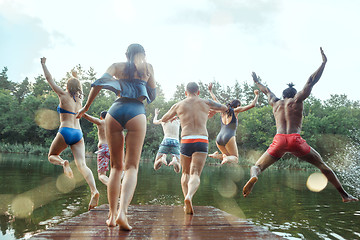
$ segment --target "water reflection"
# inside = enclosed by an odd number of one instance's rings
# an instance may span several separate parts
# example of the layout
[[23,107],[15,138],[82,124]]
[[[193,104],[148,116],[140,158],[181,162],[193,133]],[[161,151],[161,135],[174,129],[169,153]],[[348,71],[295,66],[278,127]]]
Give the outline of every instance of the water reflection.
[[[318,193],[309,191],[306,186],[306,182],[312,171],[267,170],[260,177],[253,191],[246,199],[242,197],[241,189],[249,177],[249,169],[238,166],[223,166],[213,165],[204,167],[200,187],[193,200],[196,209],[196,205],[210,205],[221,209],[241,218],[246,218],[250,221],[288,239],[356,239],[360,237],[360,208],[358,203],[343,204],[339,195],[332,185],[328,185],[324,190]],[[46,156],[41,157],[22,155],[3,155],[0,159],[0,218],[2,235],[0,238],[11,239],[21,239],[87,211],[87,205],[90,199],[89,188],[84,182],[69,183],[70,187],[63,190],[56,188],[57,184],[62,175],[62,168],[48,163]],[[153,170],[151,162],[142,162],[140,167],[138,183],[132,203],[144,205],[182,205],[183,199],[180,183],[181,174],[177,174],[170,168],[162,168],[157,171]],[[20,196],[25,196],[28,202],[29,209],[24,210],[24,216],[17,215],[14,209],[14,202]],[[107,203],[105,186],[101,182],[96,181],[100,195],[100,204]],[[95,172],[96,168],[96,158],[87,159],[88,166]],[[192,219],[185,219],[190,225]],[[355,193],[350,189],[350,193]]]

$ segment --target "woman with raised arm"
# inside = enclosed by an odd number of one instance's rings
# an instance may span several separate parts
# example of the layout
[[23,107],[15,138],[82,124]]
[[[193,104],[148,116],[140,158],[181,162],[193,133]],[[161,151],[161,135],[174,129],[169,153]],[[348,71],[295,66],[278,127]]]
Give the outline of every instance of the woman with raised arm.
[[[212,154],[209,154],[209,157],[215,158],[221,160],[221,164],[230,163],[238,163],[238,150],[236,142],[236,131],[238,123],[238,113],[246,111],[256,106],[258,100],[259,94],[259,90],[254,90],[255,97],[252,103],[246,106],[241,107],[241,102],[236,99],[232,101],[227,104],[228,110],[225,112],[221,113],[221,128],[219,133],[216,139],[216,144],[221,153],[220,155],[217,151]],[[214,101],[219,102],[218,100],[212,91],[212,83],[210,83],[208,87],[210,94]]]
[[65,91],[56,84],[46,66],[46,59],[44,56],[41,60],[41,64],[47,81],[59,98],[59,103],[57,110],[60,116],[60,126],[58,132],[51,145],[48,156],[48,160],[53,164],[63,166],[64,173],[68,178],[73,178],[73,173],[69,164],[69,161],[61,158],[60,155],[68,146],[70,146],[77,167],[85,179],[89,186],[91,191],[91,199],[88,208],[89,210],[97,206],[99,198],[99,193],[96,187],[95,181],[91,170],[87,167],[85,159],[85,145],[79,119],[76,119],[76,114],[82,106],[82,87],[80,82],[77,78],[77,74],[74,70],[72,73],[73,77],[69,78],[67,82],[67,86]]
[[[106,136],[110,151],[110,156],[111,168],[108,185],[109,216],[106,222],[108,226],[113,227],[118,224],[121,229],[128,230],[132,229],[128,222],[126,214],[129,205],[131,201],[136,187],[138,170],[141,153],[146,131],[146,121],[145,110],[143,102],[146,99],[148,103],[152,102],[155,98],[156,87],[152,65],[146,62],[146,57],[144,48],[139,44],[131,44],[128,48],[126,53],[127,61],[112,64],[101,78],[95,81],[92,85],[86,105],[79,112],[77,117],[79,118],[87,111],[97,95],[102,88],[110,90],[116,93],[118,98],[112,105],[109,110],[105,120],[106,128]],[[123,164],[125,141],[126,142],[125,167]],[[120,186],[121,186],[120,202],[119,209],[117,209]],[[124,168],[125,173],[121,184],[121,177]],[[126,139],[124,136],[124,129],[127,129]]]

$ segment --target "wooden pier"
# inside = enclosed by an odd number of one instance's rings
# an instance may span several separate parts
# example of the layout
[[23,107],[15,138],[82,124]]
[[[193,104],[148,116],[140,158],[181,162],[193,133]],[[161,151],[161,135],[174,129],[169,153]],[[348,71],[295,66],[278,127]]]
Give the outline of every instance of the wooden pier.
[[105,223],[108,213],[108,205],[101,205],[95,209],[91,210],[35,235],[30,239],[95,239],[284,239],[263,228],[249,223],[246,219],[241,219],[211,206],[194,206],[195,215],[184,215],[183,206],[144,205],[131,205],[128,210],[128,216],[129,224],[133,227],[133,231],[127,231],[119,230],[119,227],[107,227]]

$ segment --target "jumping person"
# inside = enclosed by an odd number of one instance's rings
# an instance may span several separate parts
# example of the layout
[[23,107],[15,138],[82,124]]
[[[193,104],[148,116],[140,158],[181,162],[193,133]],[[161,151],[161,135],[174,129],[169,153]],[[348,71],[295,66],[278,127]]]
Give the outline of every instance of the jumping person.
[[[259,90],[254,90],[255,97],[251,104],[242,107],[240,101],[236,99],[232,101],[227,104],[228,110],[225,112],[221,113],[221,127],[220,131],[217,136],[216,140],[216,144],[221,153],[220,155],[217,151],[212,154],[209,154],[209,157],[215,158],[221,160],[221,164],[230,163],[238,163],[238,150],[236,142],[236,131],[238,123],[238,113],[246,111],[256,106],[258,100],[259,94]],[[211,95],[214,101],[219,102],[215,95],[212,91],[212,83],[210,83],[208,88]]]
[[53,141],[50,147],[48,157],[49,162],[56,165],[60,165],[64,168],[64,173],[68,178],[73,178],[73,173],[70,166],[69,161],[61,158],[60,155],[69,145],[73,154],[76,165],[78,169],[85,179],[89,186],[91,191],[91,199],[88,208],[90,210],[98,205],[99,195],[95,182],[92,171],[87,167],[85,159],[85,146],[82,132],[79,120],[75,116],[77,112],[82,106],[82,87],[80,82],[77,78],[77,74],[74,70],[72,73],[73,77],[69,78],[67,82],[66,92],[56,84],[46,66],[46,57],[41,58],[41,63],[46,80],[54,91],[58,96],[60,102],[57,110],[60,116],[60,126],[58,132]]
[[[105,120],[106,126],[106,136],[110,151],[110,156],[111,168],[108,185],[109,216],[106,223],[109,227],[113,227],[118,224],[121,229],[128,230],[132,229],[128,222],[126,214],[137,184],[137,177],[142,148],[146,132],[146,121],[145,108],[143,102],[146,99],[148,103],[152,102],[155,98],[156,94],[156,84],[154,78],[154,73],[152,65],[146,62],[146,57],[144,48],[139,44],[131,44],[128,48],[126,53],[127,61],[112,64],[101,78],[95,81],[92,85],[86,105],[79,112],[77,118],[80,118],[89,108],[101,89],[104,88],[113,91],[118,97],[109,110]],[[117,209],[120,188],[121,186],[120,204],[119,209]],[[126,142],[126,151],[124,163],[124,146]],[[125,173],[121,183],[121,176],[124,169]],[[124,137],[124,130],[127,129],[126,137]]]
[[108,184],[109,179],[106,174],[107,171],[109,171],[109,166],[110,154],[108,145],[105,133],[105,118],[107,114],[107,111],[102,111],[100,114],[100,118],[98,118],[91,116],[86,113],[83,116],[84,118],[92,123],[96,124],[98,131],[98,143],[97,160],[97,166],[98,178],[101,182],[107,186]]
[[[161,124],[164,133],[164,137],[159,147],[159,149],[154,162],[154,170],[158,170],[161,166],[163,164],[171,166],[174,165],[174,170],[177,174],[179,172],[181,167],[180,164],[180,151],[179,134],[180,122],[178,118],[175,118],[167,122],[161,122],[158,118],[157,120],[160,110],[156,107],[154,116],[153,123],[157,125]],[[166,160],[167,154],[172,154],[172,160],[168,165]]]
[[181,184],[184,197],[184,210],[186,214],[193,214],[192,199],[200,184],[200,176],[205,163],[208,151],[208,133],[206,127],[209,111],[217,111],[222,112],[227,110],[226,106],[210,100],[204,100],[199,97],[199,86],[194,82],[187,83],[185,94],[187,98],[173,105],[170,109],[161,119],[162,122],[166,122],[172,120],[176,115],[180,118],[181,132],[181,146],[180,155],[182,170]]
[[269,103],[273,109],[273,114],[275,118],[277,133],[274,138],[273,142],[264,154],[259,159],[251,169],[250,173],[251,173],[250,179],[245,185],[243,189],[243,196],[245,197],[249,195],[258,179],[258,175],[271,165],[280,159],[285,153],[289,152],[302,160],[310,163],[320,169],[322,173],[326,176],[329,182],[333,184],[342,197],[343,202],[359,201],[358,199],[350,195],[345,191],[332,169],[324,162],[319,153],[307,144],[305,140],[301,138],[300,134],[302,126],[303,112],[303,102],[310,94],[314,85],[318,82],[322,74],[327,61],[327,59],[321,47],[320,49],[323,61],[321,65],[309,78],[301,91],[297,92],[293,84],[289,84],[289,87],[283,91],[283,100],[281,100],[272,93],[269,88],[261,84],[256,74],[253,71],[252,76],[255,83],[264,94],[267,95]]

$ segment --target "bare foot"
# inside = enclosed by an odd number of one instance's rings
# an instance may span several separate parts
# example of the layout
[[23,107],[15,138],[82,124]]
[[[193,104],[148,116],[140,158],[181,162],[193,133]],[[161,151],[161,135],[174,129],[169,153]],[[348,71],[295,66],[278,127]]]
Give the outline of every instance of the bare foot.
[[348,202],[355,202],[360,200],[356,198],[351,195],[346,196],[348,197],[343,198],[343,202],[347,203]]
[[172,160],[169,164],[169,166],[173,165],[174,166],[174,170],[177,174],[178,172],[179,174],[181,167],[178,161],[176,160]]
[[255,183],[257,182],[258,178],[256,177],[252,177],[245,185],[243,188],[243,196],[246,197],[250,194],[253,188]]
[[116,222],[115,217],[113,217],[114,215],[110,213],[110,212],[109,210],[108,219],[106,221],[107,226],[110,227],[115,227],[117,225]]
[[126,230],[131,232],[132,228],[128,223],[128,221],[125,213],[124,212],[120,212],[116,220],[116,222],[120,227],[120,229]]
[[[154,169],[157,170],[161,167],[162,163],[163,164],[167,165],[166,156],[166,155],[163,155],[161,158],[157,159],[154,163]],[[165,156],[165,158],[163,157]]]
[[90,210],[94,208],[98,205],[99,197],[99,193],[97,192],[94,194],[92,194],[90,202],[88,208],[88,210]]
[[69,178],[73,178],[74,176],[73,177],[73,173],[72,171],[68,160],[64,160],[63,166],[64,172],[65,175]]
[[223,162],[222,160],[221,165],[228,163],[230,164],[235,163],[237,163],[237,158],[234,157],[236,156],[228,156],[225,154],[223,154]]
[[209,157],[222,160],[223,159],[223,155],[218,153],[218,151],[217,151],[212,154],[208,154]]
[[186,214],[194,214],[193,207],[192,208],[192,203],[191,199],[187,198],[186,197],[184,201],[185,207],[184,205],[184,210]]

